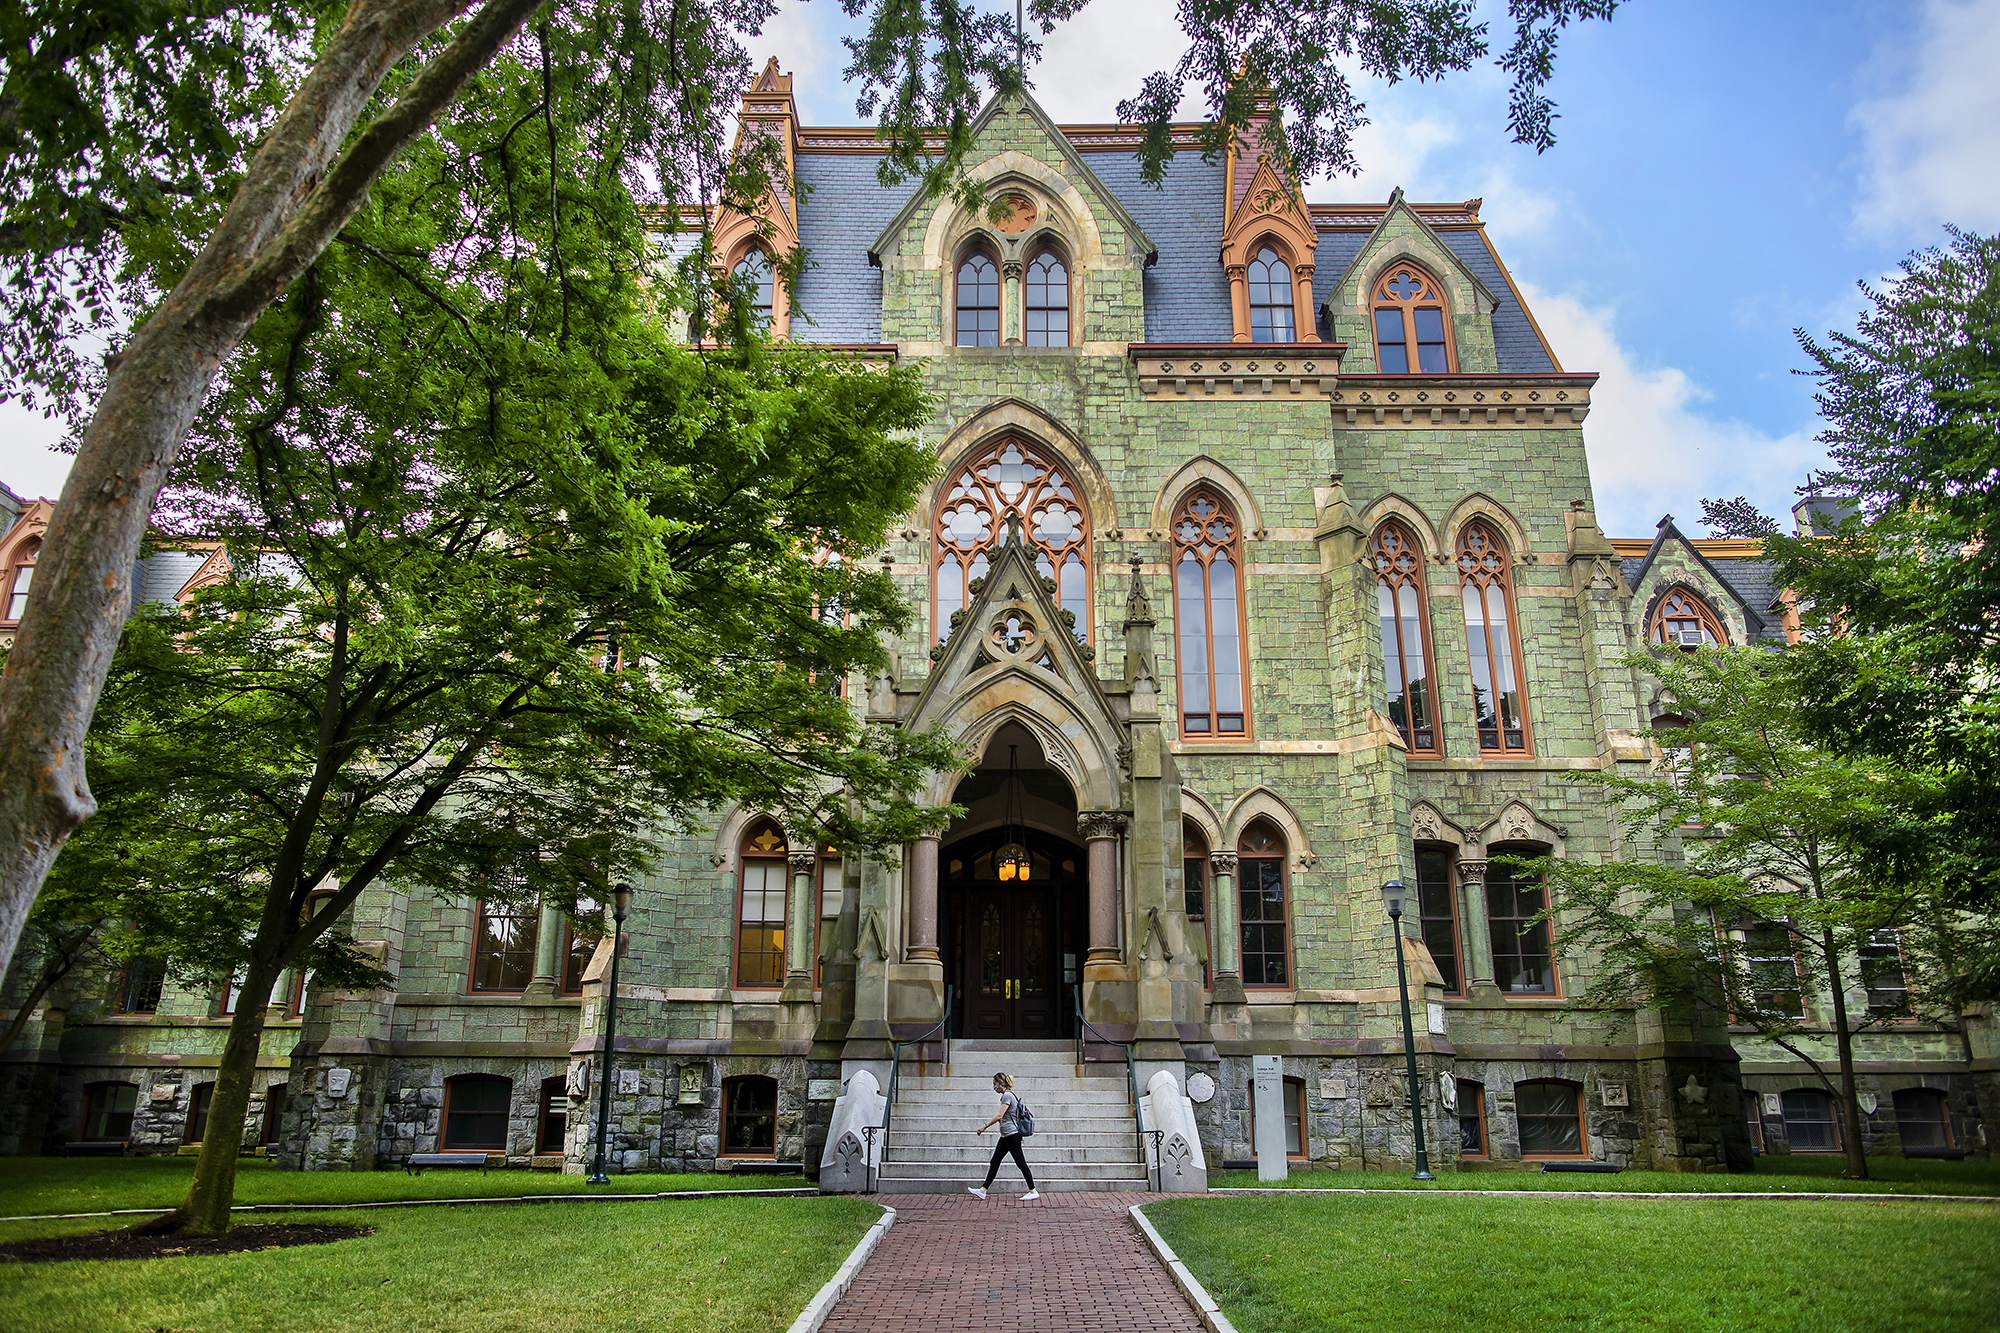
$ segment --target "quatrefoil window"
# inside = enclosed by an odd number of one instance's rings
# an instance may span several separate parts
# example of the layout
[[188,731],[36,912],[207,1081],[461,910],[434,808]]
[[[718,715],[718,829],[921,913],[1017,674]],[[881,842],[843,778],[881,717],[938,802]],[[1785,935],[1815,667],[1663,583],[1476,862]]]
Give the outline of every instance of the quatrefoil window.
[[1008,612],[993,625],[991,640],[995,647],[1011,654],[1018,654],[1036,641],[1037,636],[1035,627],[1031,619],[1019,612]]

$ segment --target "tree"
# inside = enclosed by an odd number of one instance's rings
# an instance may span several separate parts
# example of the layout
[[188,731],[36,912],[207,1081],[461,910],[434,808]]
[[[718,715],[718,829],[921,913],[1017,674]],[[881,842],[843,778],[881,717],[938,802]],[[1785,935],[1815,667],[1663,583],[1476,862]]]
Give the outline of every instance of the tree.
[[[183,1206],[146,1229],[224,1230],[267,998],[290,967],[342,989],[381,982],[338,922],[363,891],[382,881],[507,903],[555,902],[568,912],[651,864],[665,838],[733,799],[773,808],[845,847],[898,846],[940,815],[910,795],[926,775],[959,762],[947,741],[864,725],[826,678],[886,668],[882,639],[910,616],[885,571],[868,560],[935,468],[913,432],[930,414],[914,370],[869,367],[842,353],[742,341],[705,350],[676,344],[660,306],[672,296],[627,183],[594,167],[588,126],[507,140],[544,95],[539,61],[502,56],[446,123],[380,177],[370,206],[252,328],[197,419],[156,519],[162,543],[221,544],[232,574],[179,607],[147,609],[126,628],[89,741],[92,775],[119,799],[73,838],[69,853],[104,865],[134,932],[189,971],[242,976],[194,1180]],[[555,182],[562,207],[536,210]]]
[[[79,451],[42,549],[28,615],[0,682],[0,967],[10,959],[29,904],[67,836],[95,810],[83,764],[85,733],[132,597],[130,577],[152,507],[211,384],[246,334],[365,209],[375,182],[453,106],[504,48],[541,67],[544,97],[490,146],[499,154],[534,122],[591,127],[603,172],[663,207],[709,198],[720,170],[719,129],[747,65],[737,33],[758,31],[775,0],[551,0],[530,45],[520,35],[542,0],[486,0],[454,26],[466,0],[319,0],[306,6],[145,3],[107,8],[80,0],[47,0],[0,18],[0,315],[0,361],[12,392],[37,389],[79,425]],[[1145,154],[1157,178],[1175,79],[1204,81],[1215,109],[1212,147],[1254,123],[1302,172],[1353,166],[1344,146],[1364,111],[1331,57],[1352,53],[1385,78],[1433,78],[1485,55],[1484,27],[1459,0],[1285,0],[1248,9],[1190,3],[1182,11],[1194,46],[1175,76],[1156,75],[1126,113],[1151,121]],[[850,44],[864,115],[878,111],[898,169],[921,171],[932,189],[957,180],[981,86],[1018,87],[1021,38],[952,0],[907,4],[874,4],[867,36]],[[1546,96],[1558,32],[1576,18],[1609,17],[1616,0],[1512,0],[1517,40],[1500,62],[1515,75],[1515,136],[1542,149],[1553,140]],[[100,331],[116,345],[101,374],[74,355],[79,330]],[[1261,82],[1295,119],[1296,147],[1244,91]],[[1036,0],[1035,16],[1045,30],[1086,0]],[[926,130],[945,128],[944,153],[932,155]],[[841,0],[850,15],[870,8],[866,0]]]
[[1713,500],[1705,498],[1701,501],[1703,523],[1711,538],[1749,538],[1758,539],[1779,535],[1779,523],[1763,513],[1746,497],[1740,495],[1731,499]]
[[[1921,826],[1933,818],[1937,774],[1864,757],[1848,758],[1810,739],[1798,659],[1757,647],[1639,655],[1632,666],[1657,678],[1681,723],[1651,730],[1662,760],[1651,775],[1590,774],[1580,777],[1613,795],[1633,857],[1601,864],[1544,857],[1532,863],[1550,882],[1550,918],[1566,950],[1595,960],[1582,1006],[1618,1008],[1652,1005],[1746,1026],[1810,1066],[1842,1111],[1849,1176],[1867,1178],[1854,1076],[1853,1036],[1905,1010],[1889,1000],[1885,957],[1892,931],[1914,1010],[1949,1025],[1958,1021],[1952,972],[1978,927],[1951,910],[1948,865],[1913,860],[1887,875],[1853,830]],[[1829,1031],[1835,1048],[1831,1063],[1820,1045]],[[1823,995],[1825,1022],[1814,1021]]]

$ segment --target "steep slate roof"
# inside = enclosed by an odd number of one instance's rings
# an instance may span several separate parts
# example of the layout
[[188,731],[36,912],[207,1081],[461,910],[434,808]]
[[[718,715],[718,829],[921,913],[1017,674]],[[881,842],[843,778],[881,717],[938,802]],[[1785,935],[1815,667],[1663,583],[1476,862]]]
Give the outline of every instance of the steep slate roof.
[[1157,248],[1158,260],[1144,272],[1146,338],[1158,342],[1228,341],[1233,331],[1227,278],[1217,258],[1223,231],[1225,163],[1205,163],[1198,152],[1181,151],[1169,162],[1162,188],[1156,189],[1142,181],[1138,155],[1122,148],[1088,152],[1088,161],[1104,184],[1138,221]]
[[[876,169],[881,159],[874,154],[837,154],[800,152],[795,173],[808,191],[798,210],[800,240],[809,252],[811,265],[799,281],[791,336],[800,341],[832,343],[880,343],[882,273],[869,262],[868,248],[907,200],[911,185],[886,190],[877,180]],[[802,316],[812,322],[802,328],[798,322]]]
[[[1655,539],[1644,557],[1637,561],[1622,561],[1628,586],[1635,590],[1669,539],[1679,542],[1701,567],[1734,595],[1742,606],[1753,641],[1784,640],[1782,625],[1773,625],[1766,621],[1779,592],[1770,579],[1771,565],[1761,561],[1728,560],[1719,562],[1711,559],[1679,530],[1669,514],[1661,520]],[[1733,579],[1727,571],[1729,565],[1758,566],[1757,572],[1741,569]]]
[[1528,315],[1520,295],[1486,241],[1482,229],[1435,228],[1438,238],[1499,298],[1492,319],[1498,368],[1504,373],[1554,372],[1559,368]]
[[137,567],[133,602],[135,608],[147,603],[172,604],[179,591],[209,557],[209,551],[189,552],[162,550],[140,561]]

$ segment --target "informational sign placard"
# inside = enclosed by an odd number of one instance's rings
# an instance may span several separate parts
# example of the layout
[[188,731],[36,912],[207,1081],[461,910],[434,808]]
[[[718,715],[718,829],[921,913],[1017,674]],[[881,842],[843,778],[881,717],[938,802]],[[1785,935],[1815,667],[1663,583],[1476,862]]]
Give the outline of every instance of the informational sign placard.
[[1284,1180],[1288,1172],[1285,1127],[1285,1094],[1282,1071],[1282,1057],[1278,1055],[1254,1055],[1253,1060],[1254,1137],[1259,1181]]

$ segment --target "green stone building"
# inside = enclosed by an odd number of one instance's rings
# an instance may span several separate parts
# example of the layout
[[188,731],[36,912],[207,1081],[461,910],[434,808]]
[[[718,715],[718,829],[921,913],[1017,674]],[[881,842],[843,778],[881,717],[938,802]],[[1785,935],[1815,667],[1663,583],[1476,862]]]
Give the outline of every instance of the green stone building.
[[[621,960],[610,1148],[624,1169],[754,1169],[797,1163],[831,1189],[954,1189],[979,1175],[960,1138],[989,1114],[991,1069],[1020,1071],[1043,1125],[1029,1152],[1050,1187],[1203,1187],[1205,1173],[1279,1144],[1296,1168],[1406,1168],[1414,1158],[1396,952],[1406,969],[1433,1169],[1571,1160],[1713,1172],[1762,1150],[1831,1148],[1809,1078],[1779,1053],[1670,1014],[1574,1012],[1592,960],[1551,953],[1538,888],[1495,859],[1510,851],[1599,860],[1661,853],[1625,844],[1579,771],[1650,771],[1654,685],[1622,664],[1633,647],[1783,641],[1781,600],[1752,544],[1689,542],[1667,520],[1651,542],[1610,541],[1597,525],[1584,446],[1595,375],[1562,367],[1483,230],[1479,203],[1308,204],[1249,147],[1213,163],[1182,152],[1159,190],[1141,181],[1129,126],[1056,127],[1030,99],[989,105],[970,161],[1006,219],[879,183],[870,131],[802,127],[775,61],[745,95],[745,132],[777,135],[805,191],[717,229],[728,266],[769,273],[768,246],[804,245],[814,261],[792,294],[765,286],[776,333],[918,365],[938,404],[929,434],[944,471],[880,559],[923,613],[886,674],[843,684],[868,719],[958,736],[973,767],[929,793],[969,813],[888,861],[848,856],[755,810],[721,810],[639,889]],[[291,1166],[367,1170],[440,1149],[504,1154],[511,1164],[587,1170],[611,947],[571,938],[561,916],[496,917],[475,899],[383,890],[365,895],[351,924],[397,978],[393,991],[331,994],[291,979],[268,1033],[259,1142]],[[86,1139],[163,1152],[200,1135],[201,1084],[222,1046],[224,996],[159,986],[140,977],[81,981],[46,1006],[5,1059],[0,1152]],[[1871,1151],[1930,1145],[1985,1151],[1981,1099],[1996,1095],[1991,1022],[1948,1032],[1910,1023],[1863,1039]],[[146,587],[166,597],[197,559],[158,556]],[[1387,881],[1408,886],[1399,935],[1384,908]],[[879,1126],[900,1049],[891,1129]],[[1255,1057],[1278,1057],[1257,1095]]]

